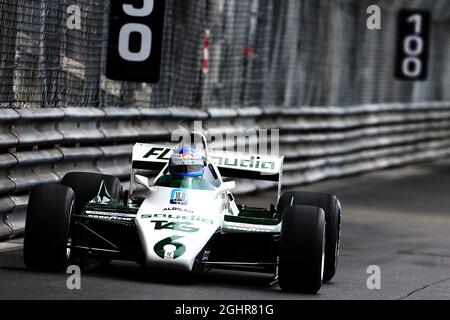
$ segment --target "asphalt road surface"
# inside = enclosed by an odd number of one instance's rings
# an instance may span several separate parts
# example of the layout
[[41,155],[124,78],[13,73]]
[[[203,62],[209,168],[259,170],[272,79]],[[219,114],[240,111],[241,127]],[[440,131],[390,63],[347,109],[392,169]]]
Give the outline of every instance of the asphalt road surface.
[[[305,190],[335,193],[340,197],[343,207],[342,248],[338,272],[332,282],[324,285],[317,295],[288,294],[280,292],[278,286],[268,287],[269,277],[247,273],[214,271],[204,276],[181,283],[163,279],[159,276],[150,276],[133,263],[114,262],[103,270],[82,272],[81,290],[68,290],[66,286],[67,274],[42,273],[26,271],[22,260],[21,239],[0,244],[0,299],[450,299],[450,160],[433,163],[390,170],[337,180],[326,181],[301,188]],[[372,265],[379,266],[381,273],[381,289],[368,290],[367,283],[367,268]],[[263,193],[245,197],[244,201],[264,204],[269,195]]]

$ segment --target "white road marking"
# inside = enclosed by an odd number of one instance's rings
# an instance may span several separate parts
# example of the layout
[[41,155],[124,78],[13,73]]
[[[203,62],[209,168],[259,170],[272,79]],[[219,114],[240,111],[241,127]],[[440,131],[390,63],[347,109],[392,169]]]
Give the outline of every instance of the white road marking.
[[5,252],[17,250],[22,248],[24,246],[20,243],[8,242],[0,242],[0,252]]

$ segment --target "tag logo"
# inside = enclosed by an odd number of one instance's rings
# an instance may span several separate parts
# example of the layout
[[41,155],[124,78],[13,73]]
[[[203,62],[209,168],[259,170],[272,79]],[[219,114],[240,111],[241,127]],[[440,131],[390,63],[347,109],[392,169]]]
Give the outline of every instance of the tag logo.
[[155,230],[161,230],[165,229],[178,231],[187,232],[196,232],[200,229],[191,225],[193,224],[189,222],[172,222],[160,220],[152,220],[154,221],[150,221],[155,224]]
[[187,205],[188,201],[187,198],[187,192],[182,189],[175,189],[171,191],[170,202],[172,204],[176,204]]

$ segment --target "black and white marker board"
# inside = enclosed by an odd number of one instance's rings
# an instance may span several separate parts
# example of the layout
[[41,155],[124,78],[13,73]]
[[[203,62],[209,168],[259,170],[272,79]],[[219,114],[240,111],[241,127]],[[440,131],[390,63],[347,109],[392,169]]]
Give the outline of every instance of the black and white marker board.
[[161,55],[163,31],[165,0],[111,0],[107,59],[106,75],[109,79],[116,80],[154,83],[158,82],[160,77]]
[[395,77],[401,80],[426,80],[428,71],[429,46],[430,26],[431,17],[429,11],[421,10],[403,9],[398,12],[396,53],[395,68]]

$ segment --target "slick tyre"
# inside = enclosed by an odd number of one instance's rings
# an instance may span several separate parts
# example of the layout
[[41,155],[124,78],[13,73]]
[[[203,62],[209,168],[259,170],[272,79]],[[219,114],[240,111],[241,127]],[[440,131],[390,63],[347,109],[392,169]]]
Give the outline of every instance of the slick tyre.
[[[74,192],[75,197],[74,212],[76,214],[80,214],[87,203],[98,195],[102,182],[104,183],[108,192],[112,199],[119,200],[122,196],[123,187],[119,179],[116,177],[110,175],[88,172],[68,172],[62,179],[60,183],[71,188]],[[70,261],[80,265],[83,270],[89,270],[99,268],[108,264],[112,260],[108,258],[100,258],[92,257],[81,254],[73,253],[70,258]],[[86,238],[86,234],[82,232],[72,235],[75,243],[83,242]]]
[[330,281],[334,276],[337,270],[340,245],[341,219],[341,206],[338,198],[334,195],[322,193],[306,192],[293,191],[291,192],[286,192],[280,197],[277,208],[278,212],[282,213],[284,209],[290,205],[303,205],[319,207],[323,209],[325,214],[326,228],[325,259],[325,265],[323,281],[326,282]]
[[279,255],[278,277],[280,288],[284,291],[296,292],[313,294],[318,292],[322,283],[324,266],[325,236],[325,219],[324,212],[321,208],[309,206],[296,206],[289,206],[284,210],[281,231]]
[[104,181],[107,190],[113,199],[120,199],[122,192],[122,185],[119,179],[116,177],[109,175],[87,172],[69,172],[61,179],[61,184],[70,187],[74,191],[75,197],[75,204],[74,213],[80,214],[84,206],[98,194],[102,182]]
[[31,190],[27,210],[23,252],[25,265],[30,269],[44,271],[61,271],[67,264],[69,252],[67,248],[71,215],[74,207],[74,194],[71,188],[57,184],[46,184],[36,186]]

